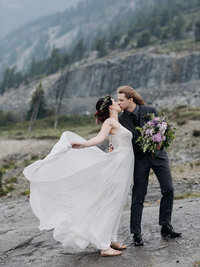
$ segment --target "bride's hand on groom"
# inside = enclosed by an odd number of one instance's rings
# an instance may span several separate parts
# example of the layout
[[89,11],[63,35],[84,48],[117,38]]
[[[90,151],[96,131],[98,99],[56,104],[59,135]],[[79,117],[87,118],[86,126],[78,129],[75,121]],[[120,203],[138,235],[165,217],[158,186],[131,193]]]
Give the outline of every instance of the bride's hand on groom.
[[84,148],[83,144],[81,143],[71,142],[71,144],[72,148],[79,149],[80,148]]
[[109,149],[107,150],[107,154],[108,153],[112,152],[114,148],[113,147],[112,145],[109,145]]

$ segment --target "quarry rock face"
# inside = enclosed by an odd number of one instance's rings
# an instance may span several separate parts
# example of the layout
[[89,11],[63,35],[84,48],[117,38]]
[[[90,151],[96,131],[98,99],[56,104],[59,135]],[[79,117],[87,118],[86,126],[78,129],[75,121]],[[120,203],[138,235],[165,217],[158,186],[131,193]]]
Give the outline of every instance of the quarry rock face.
[[[70,113],[82,114],[94,111],[96,100],[106,93],[111,93],[114,97],[117,87],[124,85],[130,85],[139,93],[143,96],[147,103],[158,106],[173,106],[179,104],[183,104],[198,105],[200,98],[200,52],[188,53],[180,55],[172,53],[159,55],[150,53],[137,53],[124,57],[113,58],[110,60],[98,60],[94,63],[73,66],[70,70],[66,70],[62,75],[56,74],[46,77],[41,80],[45,89],[46,98],[48,106],[55,106],[56,89],[60,83],[64,84],[64,95],[61,112],[65,114]],[[22,114],[27,110],[31,95],[37,83],[36,81],[28,86],[22,85],[20,88],[6,92],[1,98],[0,103],[0,109],[7,110],[13,110]]]

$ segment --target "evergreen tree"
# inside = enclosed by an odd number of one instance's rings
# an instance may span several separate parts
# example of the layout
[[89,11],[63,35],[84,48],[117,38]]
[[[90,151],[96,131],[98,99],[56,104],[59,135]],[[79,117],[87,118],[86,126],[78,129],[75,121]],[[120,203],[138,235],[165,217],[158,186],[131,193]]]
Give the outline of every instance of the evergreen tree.
[[46,70],[48,73],[49,74],[54,73],[59,70],[60,66],[61,68],[61,63],[62,61],[61,56],[60,49],[56,48],[54,48],[51,53],[51,55],[49,59],[47,61],[47,65],[48,69]]
[[200,42],[200,20],[198,20],[197,22],[196,20],[195,27],[195,40],[196,42]]
[[0,84],[0,93],[2,94],[6,91],[11,88],[17,88],[19,85],[23,80],[23,76],[20,72],[16,72],[16,67],[12,67],[14,68],[6,68],[6,69],[3,73],[2,82]]
[[120,36],[118,35],[113,35],[110,40],[109,42],[109,46],[110,50],[114,50],[117,46],[118,43],[120,39]]
[[147,46],[150,42],[150,36],[151,36],[149,31],[145,31],[145,33],[144,31],[138,40],[137,43],[137,47],[142,47]]
[[85,51],[86,48],[85,47],[82,39],[80,40],[79,41],[74,48],[72,52],[71,58],[72,62],[80,61],[83,58]]
[[172,34],[177,40],[182,38],[182,34],[183,30],[184,22],[183,18],[180,16],[175,20],[172,30]]
[[161,14],[160,26],[162,26],[162,27],[167,25],[170,19],[170,14],[169,9],[166,8],[166,10],[165,8]]
[[37,65],[35,61],[35,57],[33,57],[28,71],[28,76],[31,78],[37,75]]
[[47,115],[47,111],[46,106],[44,95],[44,90],[41,83],[36,87],[36,88],[32,96],[31,102],[30,103],[30,107],[27,113],[26,119],[28,120],[32,118],[32,116],[34,120],[38,118],[42,118],[46,116]]
[[106,43],[105,38],[101,38],[97,39],[95,47],[98,52],[98,56],[99,58],[105,56],[107,54]]

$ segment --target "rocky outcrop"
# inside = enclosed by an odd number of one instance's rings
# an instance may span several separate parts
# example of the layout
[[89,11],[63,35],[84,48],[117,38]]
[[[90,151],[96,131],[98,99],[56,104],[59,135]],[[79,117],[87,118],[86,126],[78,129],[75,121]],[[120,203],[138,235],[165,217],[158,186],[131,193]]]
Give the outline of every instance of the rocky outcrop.
[[[62,81],[65,85],[65,91],[62,108],[62,113],[82,113],[93,112],[97,98],[106,93],[110,93],[114,95],[118,86],[128,84],[134,88],[143,96],[147,103],[159,106],[165,106],[172,107],[178,104],[185,104],[198,105],[200,98],[200,52],[186,53],[182,55],[173,54],[166,54],[160,55],[149,53],[135,53],[128,56],[120,55],[116,58],[98,60],[94,63],[90,64],[79,64],[79,66],[74,66],[70,71],[66,71],[60,78],[58,74],[53,75],[44,79],[43,83],[45,90],[47,101],[51,107],[55,104],[56,87]],[[7,92],[0,100],[0,109],[8,110],[12,109],[23,114],[27,109],[30,98],[36,82],[27,89],[25,85],[17,89],[17,93],[13,91]]]
[[[93,111],[95,102],[97,97],[109,92],[113,95],[115,95],[117,87],[121,85],[129,85],[136,89],[145,99],[147,103],[159,106],[173,106],[181,103],[198,105],[200,98],[200,86],[199,82],[200,78],[200,53],[193,53],[180,56],[175,54],[163,55],[159,55],[148,53],[136,53],[124,58],[113,59],[84,66],[80,66],[73,70],[67,72],[60,78],[66,80],[63,112],[69,111],[67,112],[77,113],[89,111]],[[47,95],[49,100],[53,102],[55,95],[55,91],[53,90],[59,82],[59,80],[48,89]]]
[[67,76],[66,92],[65,97],[70,97],[74,96],[79,97],[97,96],[109,92],[113,93],[119,85],[129,84],[135,88],[144,88],[149,89],[157,87],[164,87],[170,84],[184,83],[200,79],[200,53],[193,53],[181,56],[178,56],[174,54],[166,55],[159,55],[147,53],[136,53],[123,59],[114,59],[105,61],[105,62],[93,64],[86,66],[80,67],[72,71],[66,73],[63,77]]

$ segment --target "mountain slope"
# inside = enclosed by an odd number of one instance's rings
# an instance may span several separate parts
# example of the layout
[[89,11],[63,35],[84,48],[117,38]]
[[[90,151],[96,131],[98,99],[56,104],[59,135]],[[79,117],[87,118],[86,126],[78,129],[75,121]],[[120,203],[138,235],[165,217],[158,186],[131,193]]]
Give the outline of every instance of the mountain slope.
[[9,34],[4,39],[0,40],[0,72],[2,72],[6,67],[17,66],[18,70],[25,70],[29,65],[34,55],[37,61],[46,57],[54,47],[64,49],[70,49],[76,42],[82,38],[85,42],[90,43],[94,36],[98,36],[102,32],[109,28],[112,24],[115,25],[121,17],[125,16],[130,10],[134,10],[136,1],[128,0],[85,0],[78,5],[75,9],[72,8],[63,12],[44,17],[28,24]]

